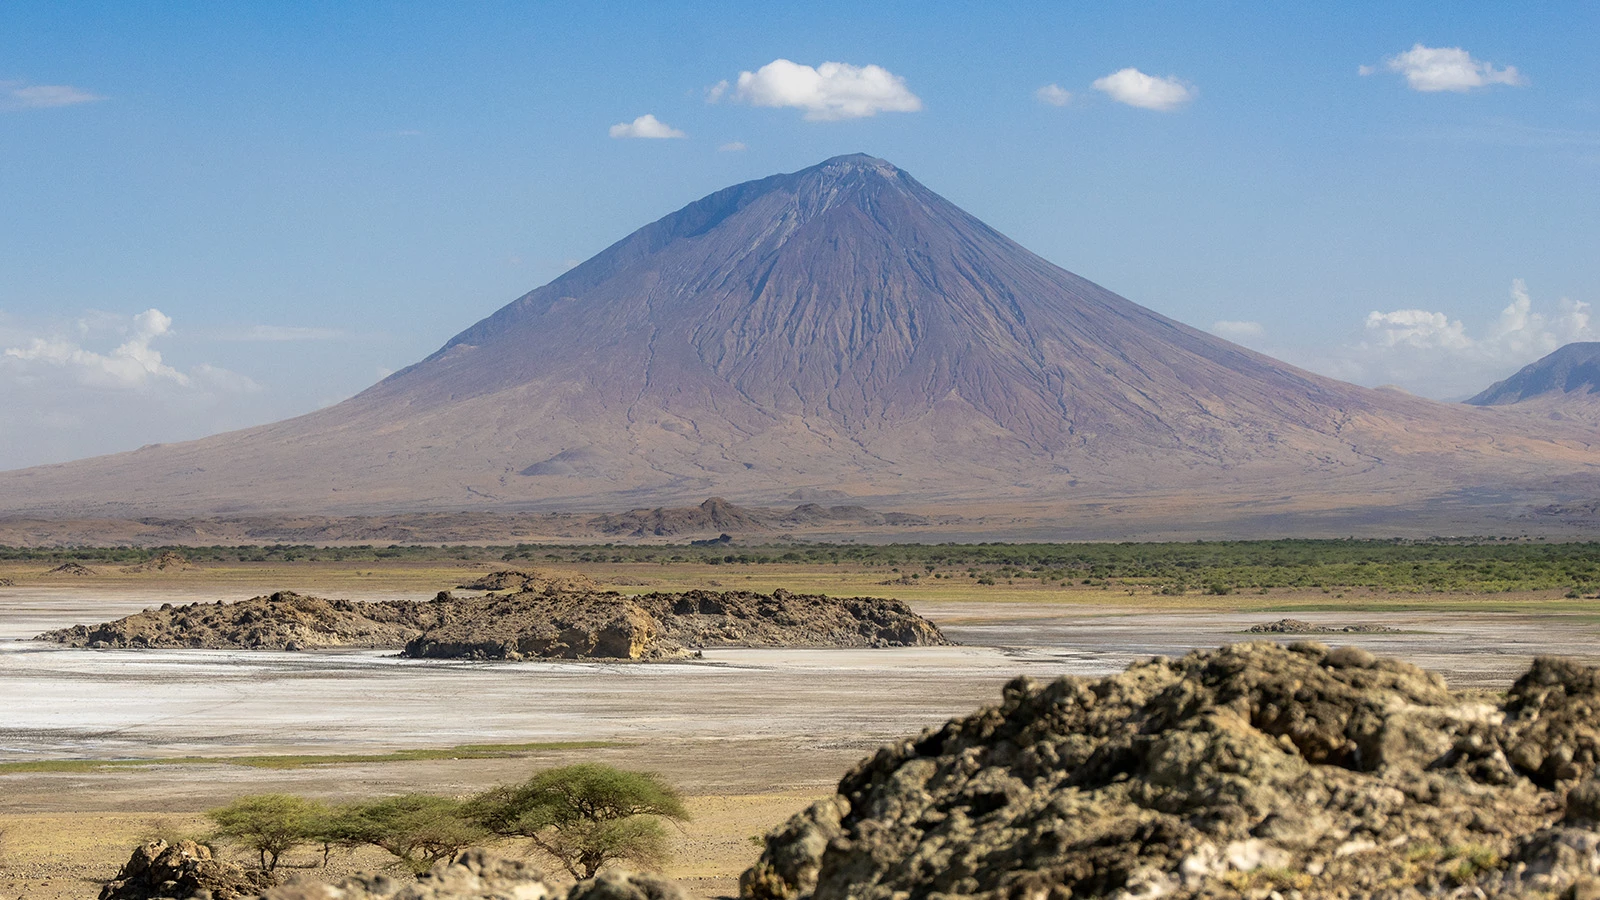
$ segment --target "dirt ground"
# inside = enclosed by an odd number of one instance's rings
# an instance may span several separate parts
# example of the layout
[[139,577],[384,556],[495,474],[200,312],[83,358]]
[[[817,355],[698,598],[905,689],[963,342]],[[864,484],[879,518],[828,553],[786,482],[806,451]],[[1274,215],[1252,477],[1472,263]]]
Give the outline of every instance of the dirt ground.
[[[0,773],[0,898],[92,898],[142,837],[203,832],[203,811],[242,795],[276,790],[345,801],[415,790],[462,795],[554,765],[588,759],[658,772],[684,789],[695,817],[676,832],[674,862],[667,870],[701,896],[728,896],[758,851],[752,840],[831,789],[845,770],[876,747],[992,701],[1010,676],[1103,675],[1139,658],[1242,640],[1246,627],[1288,615],[1333,625],[1386,624],[1400,633],[1323,637],[1330,643],[1354,643],[1439,670],[1456,686],[1502,690],[1537,653],[1600,659],[1600,614],[1550,596],[1342,596],[1313,592],[1223,598],[1131,596],[1087,589],[883,587],[880,572],[663,568],[587,571],[644,590],[717,585],[902,596],[962,646],[895,651],[723,650],[695,664],[483,663],[408,661],[377,652],[292,654],[209,651],[66,651],[27,640],[45,629],[112,618],[158,603],[227,600],[282,588],[355,599],[430,596],[484,567],[242,567],[154,576],[106,574],[80,579],[48,578],[15,564],[0,573],[18,582],[0,592],[0,763],[49,759],[103,760],[297,753],[374,753],[410,748],[540,741],[608,741],[603,749],[547,749],[512,758],[337,763],[274,770],[211,762]],[[337,869],[384,864],[373,855],[335,859]]]

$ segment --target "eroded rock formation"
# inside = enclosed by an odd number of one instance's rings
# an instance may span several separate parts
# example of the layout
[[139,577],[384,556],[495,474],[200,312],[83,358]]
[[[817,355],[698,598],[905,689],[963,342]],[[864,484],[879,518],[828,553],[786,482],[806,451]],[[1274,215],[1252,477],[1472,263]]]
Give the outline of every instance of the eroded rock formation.
[[1539,659],[1499,704],[1450,691],[1437,675],[1357,648],[1250,643],[1137,664],[1113,678],[1065,678],[1043,685],[1019,679],[1006,686],[1001,704],[879,751],[843,778],[836,796],[819,802],[767,837],[762,859],[740,879],[746,900],[969,896],[1019,898],[1118,897],[1594,897],[1600,889],[1600,787],[1593,775],[1600,748],[1600,672],[1565,661]]

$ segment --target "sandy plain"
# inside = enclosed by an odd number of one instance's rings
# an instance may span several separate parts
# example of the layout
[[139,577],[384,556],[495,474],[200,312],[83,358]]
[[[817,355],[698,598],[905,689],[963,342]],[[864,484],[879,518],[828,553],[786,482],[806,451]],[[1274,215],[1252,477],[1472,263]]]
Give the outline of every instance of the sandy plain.
[[[2,566],[0,595],[0,898],[92,898],[141,836],[203,831],[203,812],[240,795],[278,790],[345,801],[415,790],[463,795],[555,764],[593,759],[660,772],[685,790],[695,817],[677,832],[673,874],[703,896],[728,895],[757,852],[752,840],[830,789],[851,765],[880,745],[992,702],[1009,677],[1108,674],[1137,659],[1239,641],[1248,626],[1288,615],[1321,623],[1388,625],[1400,633],[1326,636],[1331,643],[1355,643],[1438,670],[1455,686],[1501,690],[1539,653],[1600,661],[1600,610],[1545,594],[1476,596],[1272,591],[1266,595],[1164,597],[1110,590],[1012,585],[881,585],[882,569],[596,565],[585,572],[624,591],[718,586],[900,596],[941,626],[959,646],[888,651],[716,650],[696,664],[484,663],[401,660],[382,652],[73,651],[29,640],[48,628],[112,618],[165,602],[232,600],[283,588],[354,599],[425,597],[489,568],[483,565],[344,565],[308,563],[232,566],[163,574],[102,573],[79,579],[45,578],[36,564]],[[405,749],[547,743],[494,758],[379,761],[364,757]],[[226,758],[277,754],[349,754],[345,761],[280,769],[229,764]],[[20,771],[6,764],[60,759],[150,761],[134,765],[81,764],[65,771]],[[382,865],[380,855],[336,859],[337,868]]]

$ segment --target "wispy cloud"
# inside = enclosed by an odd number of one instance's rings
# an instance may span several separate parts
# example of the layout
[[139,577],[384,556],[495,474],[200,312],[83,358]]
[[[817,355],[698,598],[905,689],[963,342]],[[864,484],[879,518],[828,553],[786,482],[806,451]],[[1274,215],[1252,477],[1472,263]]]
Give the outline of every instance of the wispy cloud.
[[[733,87],[732,100],[754,106],[804,109],[804,119],[811,121],[830,121],[870,117],[882,112],[914,112],[922,109],[922,102],[907,86],[904,79],[877,65],[858,66],[840,62],[824,62],[815,68],[780,58],[755,70],[740,72]],[[725,82],[713,88],[708,97],[713,103],[728,90]]]
[[1072,100],[1072,93],[1055,83],[1051,83],[1038,88],[1034,93],[1035,98],[1045,104],[1058,107],[1066,106]]
[[[1475,59],[1462,47],[1428,47],[1418,42],[1409,50],[1386,59],[1385,65],[1388,70],[1402,75],[1411,89],[1421,92],[1465,92],[1493,85],[1524,86],[1529,82],[1513,65],[1497,67],[1491,63]],[[1376,67],[1362,66],[1358,71],[1363,75],[1374,74]]]
[[611,126],[608,133],[611,138],[618,139],[680,139],[688,136],[683,132],[674,128],[659,120],[652,114],[645,114],[627,123],[621,123]]
[[0,81],[0,110],[32,110],[62,107],[94,102],[105,98],[86,90],[66,85],[41,85],[18,81]]
[[160,352],[152,346],[153,341],[171,331],[172,319],[153,308],[133,317],[133,329],[126,341],[106,353],[90,350],[72,341],[57,337],[33,337],[23,345],[6,348],[2,356],[37,374],[51,369],[84,385],[102,388],[135,388],[154,381],[167,381],[182,386],[190,385],[190,377],[164,363]]
[[1197,89],[1174,76],[1159,77],[1146,74],[1136,68],[1129,67],[1095,80],[1091,86],[1118,102],[1139,108],[1160,111],[1172,111],[1192,101],[1199,94]]
[[1422,395],[1452,399],[1468,396],[1567,343],[1600,339],[1600,332],[1593,326],[1589,303],[1562,298],[1550,314],[1536,310],[1525,283],[1519,279],[1511,283],[1510,302],[1493,322],[1475,334],[1462,320],[1440,311],[1415,308],[1368,312],[1358,338],[1321,359],[1307,362],[1307,366],[1333,376],[1368,384],[1395,383]]
[[741,141],[732,141],[721,145],[717,149],[721,152],[740,152],[748,149],[747,145]]

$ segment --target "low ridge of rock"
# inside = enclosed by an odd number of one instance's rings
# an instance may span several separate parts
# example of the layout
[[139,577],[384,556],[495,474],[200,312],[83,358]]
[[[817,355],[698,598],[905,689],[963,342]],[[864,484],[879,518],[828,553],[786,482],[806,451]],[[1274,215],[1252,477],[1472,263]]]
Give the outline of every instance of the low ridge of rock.
[[43,575],[50,576],[84,577],[98,574],[92,569],[76,562],[65,562],[47,571]]
[[1337,626],[1324,625],[1291,618],[1284,618],[1273,622],[1251,626],[1245,632],[1253,634],[1375,634],[1400,633],[1400,629],[1388,626],[1360,624]]
[[403,654],[411,657],[502,659],[547,658],[606,658],[644,660],[682,658],[699,649],[715,647],[879,647],[940,645],[949,643],[932,623],[913,612],[901,601],[878,598],[845,598],[791,594],[781,589],[770,595],[744,591],[663,593],[628,596],[614,592],[524,593],[453,600],[450,620],[410,641]]
[[273,883],[272,877],[214,857],[207,846],[186,840],[171,845],[162,839],[139,846],[113,880],[104,886],[99,896],[100,900],[190,900],[199,896],[216,900],[252,900]]
[[542,592],[553,591],[588,591],[597,590],[598,586],[594,581],[580,573],[559,572],[549,570],[535,569],[530,571],[520,570],[502,570],[490,573],[457,586],[461,590],[478,590],[494,592],[507,591],[523,592],[528,591]]
[[384,873],[360,873],[329,883],[310,876],[300,876],[265,892],[260,900],[545,900],[557,894],[548,884],[542,871],[527,861],[505,858],[481,849],[470,849],[437,864],[416,878]]
[[814,805],[768,836],[760,860],[741,877],[741,895],[750,900],[957,896],[1001,898],[1173,897],[1592,897],[1600,886],[1600,783],[1600,671],[1563,660],[1538,659],[1499,705],[1450,691],[1438,675],[1352,647],[1333,650],[1310,641],[1290,645],[1248,643],[1135,664],[1122,674],[1100,679],[1068,677],[1043,685],[1018,678],[1005,687],[1002,703],[880,750],[844,777],[836,795]]
[[773,593],[692,591],[631,596],[596,589],[563,591],[550,582],[534,579],[527,590],[470,597],[441,593],[435,600],[358,602],[305,596],[286,591],[235,603],[168,604],[100,625],[79,625],[42,634],[37,639],[87,649],[249,649],[253,650],[400,649],[409,657],[523,660],[536,658],[657,660],[687,657],[706,647],[886,647],[948,644],[938,628],[898,600]]
[[285,591],[232,603],[197,603],[178,606],[167,604],[97,626],[79,625],[42,634],[37,638],[76,647],[98,649],[249,649],[282,650],[322,648],[396,648],[439,621],[446,611],[438,604],[410,601],[357,602],[325,599]]

